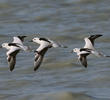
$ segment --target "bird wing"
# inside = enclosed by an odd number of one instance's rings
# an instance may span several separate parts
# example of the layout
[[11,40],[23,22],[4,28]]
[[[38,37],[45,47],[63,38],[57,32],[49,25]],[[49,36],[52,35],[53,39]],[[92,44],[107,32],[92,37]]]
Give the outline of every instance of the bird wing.
[[[28,51],[29,47],[23,45],[23,41],[26,36],[20,36],[22,37],[19,36],[17,37],[13,37],[13,42],[9,44],[11,44],[13,46],[17,46],[21,48],[22,50],[27,51]],[[14,44],[15,44],[16,45],[14,45]]]
[[25,37],[28,37],[26,36],[16,36],[23,42]]
[[85,68],[87,68],[87,61],[86,56],[88,55],[84,54],[81,54],[80,57],[80,61]]
[[85,44],[84,48],[88,48],[94,50],[95,50],[94,45],[94,43],[95,39],[103,35],[98,34],[96,35],[92,35],[88,37],[85,38],[84,41],[85,39]]
[[13,42],[11,43],[17,43],[23,45],[22,41],[17,37],[13,37]]
[[30,48],[28,46],[20,45],[22,44],[17,44],[21,50],[28,51]]
[[47,43],[49,42],[44,42],[44,40],[41,45],[40,43],[40,45],[37,49],[36,51],[42,51],[43,49],[51,47],[51,44]]
[[34,71],[36,71],[40,66],[43,60],[45,54],[48,49],[48,47],[43,48],[41,51],[38,52],[36,51],[34,63]]
[[18,54],[19,50],[17,50],[11,53],[10,54],[8,57],[8,59],[7,59],[10,70],[11,71],[13,71],[14,68],[16,63],[16,55]]
[[20,47],[16,44],[18,43],[9,43],[8,46]]
[[98,35],[92,35],[87,38],[91,41],[91,42],[93,45],[94,47],[94,43],[95,39],[102,36],[101,34],[96,34]]
[[77,54],[79,55],[83,55],[87,56],[87,55],[91,54],[92,50],[87,48],[81,48],[79,53]]
[[52,46],[52,47],[57,48],[55,47],[59,47],[61,46],[57,43],[49,39],[48,39],[50,42]]
[[39,40],[43,40],[43,41],[51,43],[50,42],[48,39],[44,38],[39,38]]
[[12,53],[18,50],[20,50],[20,48],[19,47],[11,46],[7,53],[6,53],[8,57],[10,54],[14,54]]

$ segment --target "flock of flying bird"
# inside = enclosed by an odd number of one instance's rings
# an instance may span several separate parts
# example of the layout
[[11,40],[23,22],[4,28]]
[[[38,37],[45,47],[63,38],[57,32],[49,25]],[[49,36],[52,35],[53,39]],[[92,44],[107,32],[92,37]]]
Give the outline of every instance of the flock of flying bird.
[[[8,64],[11,72],[12,71],[13,71],[14,68],[16,63],[16,56],[20,51],[21,50],[27,51],[31,49],[27,46],[26,47],[23,43],[24,41],[24,38],[27,36],[15,36],[17,37],[13,37],[13,42],[9,43],[3,43],[1,46],[1,48],[5,48],[9,51],[6,52]],[[97,38],[103,36],[99,34],[95,34],[97,35],[91,35],[88,37],[86,37],[84,38],[85,42],[85,46],[81,48],[76,48],[71,51],[77,53],[78,57],[78,59],[84,67],[87,67],[87,56],[91,54],[95,55],[99,57],[110,57],[110,56],[105,55],[101,52],[97,51],[94,46],[94,40]],[[61,45],[60,45],[49,39],[44,38],[40,38],[36,37],[34,38],[29,42],[34,42],[38,44],[40,44],[40,46],[34,51],[35,55],[34,62],[34,71],[36,71],[40,66],[43,60],[44,56],[48,49],[54,47],[54,48],[59,47],[67,48],[65,46]]]

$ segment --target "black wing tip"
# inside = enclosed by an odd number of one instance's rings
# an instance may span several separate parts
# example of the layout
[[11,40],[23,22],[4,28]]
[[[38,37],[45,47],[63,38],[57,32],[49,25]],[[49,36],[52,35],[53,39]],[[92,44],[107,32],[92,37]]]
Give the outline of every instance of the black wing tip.
[[24,35],[25,36],[17,36],[23,43],[24,39],[24,38],[28,37]]
[[84,65],[85,68],[87,68],[87,65]]
[[15,68],[10,68],[11,73],[14,69]]
[[38,69],[39,68],[34,68],[34,71],[37,71]]
[[24,36],[17,36],[18,38],[23,39],[27,37],[28,36],[22,35]]
[[101,34],[95,34],[100,37],[100,36],[104,36]]
[[83,64],[83,63],[81,64],[85,67],[83,68],[87,68],[88,67],[87,64]]
[[90,37],[93,36],[98,36],[99,37],[104,35],[101,34],[94,34],[90,35]]
[[28,37],[25,35],[20,35],[17,37]]

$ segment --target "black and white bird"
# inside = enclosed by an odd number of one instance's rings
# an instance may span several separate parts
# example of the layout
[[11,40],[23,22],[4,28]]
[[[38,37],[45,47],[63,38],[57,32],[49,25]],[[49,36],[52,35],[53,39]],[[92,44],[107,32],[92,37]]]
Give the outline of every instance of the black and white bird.
[[44,56],[48,49],[54,47],[54,48],[59,47],[67,48],[65,47],[67,46],[60,45],[49,39],[44,38],[40,38],[37,37],[33,38],[31,42],[34,42],[41,45],[34,51],[35,53],[34,66],[34,71],[36,71],[40,66],[43,60]]
[[20,51],[21,50],[28,51],[29,49],[29,47],[23,45],[24,38],[27,36],[16,36],[18,37],[13,37],[13,42],[11,43],[3,43],[1,47],[4,48],[5,48],[9,51],[6,52],[8,64],[11,72],[12,71],[13,71],[14,68],[16,63],[16,56]]
[[101,34],[96,34],[98,35],[91,35],[88,37],[86,37],[84,38],[85,42],[85,46],[82,48],[76,48],[71,51],[77,53],[78,57],[78,61],[79,59],[80,61],[84,67],[87,67],[87,56],[91,54],[93,54],[98,57],[110,57],[110,56],[108,56],[104,54],[103,53],[96,50],[94,46],[94,43],[95,39],[102,36]]

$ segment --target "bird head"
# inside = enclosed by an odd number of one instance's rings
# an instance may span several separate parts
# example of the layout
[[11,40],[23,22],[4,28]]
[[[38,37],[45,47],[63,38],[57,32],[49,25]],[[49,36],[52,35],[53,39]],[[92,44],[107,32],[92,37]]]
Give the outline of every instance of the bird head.
[[36,37],[32,39],[33,42],[38,43],[39,42],[39,38],[37,37]]
[[1,46],[1,48],[5,48],[9,50],[10,48],[9,44],[8,46],[9,43],[3,43]]
[[36,37],[34,38],[30,41],[28,42],[33,42],[38,43],[39,41],[39,39],[40,38]]
[[7,48],[8,47],[8,43],[4,43],[0,46],[3,48]]
[[79,52],[81,50],[79,48],[75,48],[74,47],[73,52]]

